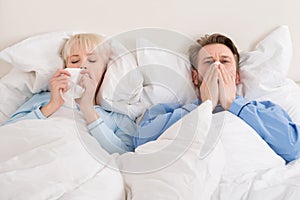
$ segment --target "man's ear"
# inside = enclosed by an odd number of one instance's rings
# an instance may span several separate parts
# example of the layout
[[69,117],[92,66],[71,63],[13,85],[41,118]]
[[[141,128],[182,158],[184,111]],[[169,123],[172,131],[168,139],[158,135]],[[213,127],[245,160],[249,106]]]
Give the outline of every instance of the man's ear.
[[237,70],[236,75],[236,80],[235,81],[237,86],[240,82],[240,75],[239,70]]
[[199,84],[198,71],[194,69],[192,69],[191,72],[192,79],[193,83],[195,86],[199,86]]

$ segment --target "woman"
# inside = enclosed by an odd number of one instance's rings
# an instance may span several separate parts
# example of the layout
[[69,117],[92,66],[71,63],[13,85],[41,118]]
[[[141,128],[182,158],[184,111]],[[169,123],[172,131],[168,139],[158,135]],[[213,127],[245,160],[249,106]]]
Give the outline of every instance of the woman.
[[[133,151],[132,136],[136,131],[136,125],[128,116],[121,114],[105,110],[96,104],[95,98],[100,87],[101,81],[105,75],[108,58],[108,49],[102,48],[104,38],[96,34],[78,34],[71,37],[64,45],[61,53],[65,64],[65,68],[81,68],[81,78],[78,84],[85,90],[79,99],[75,99],[77,106],[77,110],[81,112],[86,122],[91,135],[95,137],[104,149],[111,153],[123,153],[129,151]],[[63,96],[68,90],[68,80],[71,75],[66,69],[58,69],[54,74],[50,80],[50,92],[43,92],[35,95],[21,106],[10,118],[5,124],[13,123],[21,120],[30,119],[46,119],[52,117],[65,103]]]

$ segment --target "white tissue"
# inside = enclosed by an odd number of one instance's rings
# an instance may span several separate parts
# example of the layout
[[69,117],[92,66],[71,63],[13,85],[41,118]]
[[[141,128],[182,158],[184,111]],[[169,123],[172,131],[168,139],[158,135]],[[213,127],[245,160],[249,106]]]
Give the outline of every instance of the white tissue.
[[75,99],[77,99],[81,97],[84,91],[84,89],[80,86],[78,84],[81,78],[82,74],[80,74],[81,70],[82,69],[76,68],[66,68],[65,70],[69,71],[71,75],[68,80],[68,90],[64,93],[61,94],[61,95],[64,100],[64,104],[65,106],[74,108],[75,106]]
[[215,65],[219,66],[221,63],[218,61],[216,61],[212,64]]

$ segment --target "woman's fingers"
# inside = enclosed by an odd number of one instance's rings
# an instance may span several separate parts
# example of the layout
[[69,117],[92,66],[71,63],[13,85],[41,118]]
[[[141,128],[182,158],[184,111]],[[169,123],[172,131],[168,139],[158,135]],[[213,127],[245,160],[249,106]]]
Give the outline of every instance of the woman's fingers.
[[65,70],[57,70],[50,81],[50,86],[52,91],[59,91],[66,92],[68,89],[68,80],[70,73]]
[[59,77],[63,75],[65,75],[69,77],[71,76],[70,72],[66,71],[68,70],[62,69],[57,69],[53,76],[51,77]]

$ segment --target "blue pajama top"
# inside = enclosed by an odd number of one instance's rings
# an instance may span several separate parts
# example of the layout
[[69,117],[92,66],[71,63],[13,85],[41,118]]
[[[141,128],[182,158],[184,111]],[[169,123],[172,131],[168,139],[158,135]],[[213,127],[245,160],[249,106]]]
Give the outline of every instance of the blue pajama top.
[[[201,101],[198,100],[190,104],[182,105],[177,103],[169,104],[158,104],[147,110],[138,128],[134,121],[127,116],[123,114],[108,111],[99,106],[94,107],[100,117],[95,121],[89,124],[88,127],[91,135],[95,137],[102,147],[110,153],[122,153],[134,150],[138,146],[150,141],[156,140],[164,131],[177,121],[200,105]],[[244,120],[248,124],[261,136],[275,152],[288,162],[297,159],[300,155],[299,125],[295,124],[284,110],[280,106],[276,105],[269,101],[248,101],[242,97],[238,96],[234,101],[229,109],[230,112]],[[18,109],[5,124],[7,124],[26,119],[47,119],[41,112],[40,108],[49,102],[50,96],[50,92],[45,92],[35,95]],[[218,105],[214,112],[218,112],[223,109]]]
[[[100,117],[95,121],[91,123],[87,126],[91,135],[97,139],[100,144],[107,152],[112,153],[122,153],[130,151],[134,151],[133,142],[133,136],[136,132],[136,126],[135,122],[125,115],[119,113],[108,111],[99,106],[95,105],[95,109]],[[41,92],[43,93],[36,94],[30,99],[21,106],[3,125],[16,122],[21,120],[30,119],[47,119],[40,110],[40,108],[48,103],[50,99],[50,92]]]
[[[239,117],[249,125],[260,135],[262,139],[266,141],[271,148],[287,162],[297,159],[300,155],[300,149],[299,126],[294,123],[286,112],[279,106],[269,101],[264,101],[260,102],[256,101],[248,101],[241,96],[237,96],[228,111]],[[142,120],[136,136],[133,142],[136,147],[150,141],[155,140],[169,127],[174,123],[193,110],[202,102],[198,100],[193,103],[189,104],[183,106],[179,104],[158,104],[148,110],[145,114]],[[222,110],[221,106],[217,106],[214,112],[218,112]]]

